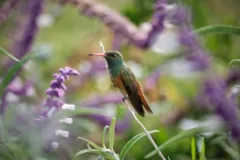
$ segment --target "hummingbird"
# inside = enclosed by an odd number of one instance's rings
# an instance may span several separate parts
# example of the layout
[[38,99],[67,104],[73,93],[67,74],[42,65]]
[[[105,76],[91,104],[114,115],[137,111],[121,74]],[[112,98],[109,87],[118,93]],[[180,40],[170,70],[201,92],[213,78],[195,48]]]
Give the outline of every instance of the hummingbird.
[[91,56],[100,56],[104,57],[107,63],[111,81],[112,81],[114,87],[118,88],[123,95],[123,101],[127,100],[127,101],[131,103],[131,104],[135,110],[140,116],[144,117],[145,114],[144,109],[150,114],[152,114],[153,113],[147,102],[140,84],[137,80],[134,74],[130,68],[124,63],[123,57],[121,53],[117,51],[108,51],[110,52],[102,53],[92,53],[88,55]]

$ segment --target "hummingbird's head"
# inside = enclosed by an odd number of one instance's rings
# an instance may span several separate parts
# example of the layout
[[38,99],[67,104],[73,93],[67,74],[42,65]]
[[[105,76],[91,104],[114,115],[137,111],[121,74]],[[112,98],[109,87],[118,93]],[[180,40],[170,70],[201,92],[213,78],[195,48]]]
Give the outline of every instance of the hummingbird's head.
[[110,52],[102,53],[93,53],[88,55],[91,56],[103,56],[106,60],[108,64],[109,69],[110,68],[115,66],[119,66],[123,65],[123,57],[120,52],[116,51],[108,51]]

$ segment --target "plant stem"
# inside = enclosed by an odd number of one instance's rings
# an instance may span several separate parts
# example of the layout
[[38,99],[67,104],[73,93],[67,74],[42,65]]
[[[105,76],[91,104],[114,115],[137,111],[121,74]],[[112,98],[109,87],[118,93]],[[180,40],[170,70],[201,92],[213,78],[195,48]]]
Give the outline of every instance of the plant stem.
[[127,102],[129,101],[124,100],[125,103],[132,114],[134,118],[137,122],[143,129],[147,136],[150,142],[151,142],[155,149],[158,153],[159,155],[162,159],[162,160],[166,160],[164,156],[161,152],[156,144],[149,133],[145,127],[138,119],[135,113],[131,108],[129,103]]

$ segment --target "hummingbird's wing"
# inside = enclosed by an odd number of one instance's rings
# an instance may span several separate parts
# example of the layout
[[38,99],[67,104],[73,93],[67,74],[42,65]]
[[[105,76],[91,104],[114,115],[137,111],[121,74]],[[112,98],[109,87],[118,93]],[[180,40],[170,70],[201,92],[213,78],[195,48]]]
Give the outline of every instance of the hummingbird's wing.
[[137,80],[136,80],[135,76],[131,70],[129,68],[125,67],[121,69],[120,73],[120,77],[122,81],[126,91],[128,95],[128,97],[135,110],[136,110],[138,114],[144,117],[144,111],[143,106],[149,113],[153,113],[146,101],[146,100],[141,87]]

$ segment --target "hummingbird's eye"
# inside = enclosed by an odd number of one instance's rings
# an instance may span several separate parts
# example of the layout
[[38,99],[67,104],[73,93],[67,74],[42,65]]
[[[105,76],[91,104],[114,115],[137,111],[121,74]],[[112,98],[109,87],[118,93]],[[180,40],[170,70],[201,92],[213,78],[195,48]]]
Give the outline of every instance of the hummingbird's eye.
[[116,55],[114,54],[110,54],[111,57],[116,57]]

